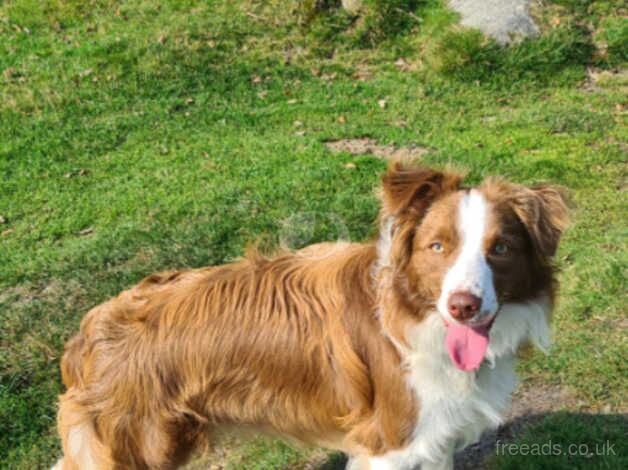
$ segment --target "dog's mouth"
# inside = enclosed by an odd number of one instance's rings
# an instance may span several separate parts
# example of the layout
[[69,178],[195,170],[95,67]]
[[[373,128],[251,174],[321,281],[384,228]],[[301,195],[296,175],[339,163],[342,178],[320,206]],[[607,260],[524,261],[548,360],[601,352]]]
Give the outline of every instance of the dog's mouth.
[[463,323],[445,323],[447,331],[445,342],[448,353],[454,365],[459,369],[465,371],[477,370],[483,361],[488,348],[490,331],[497,314],[495,314],[489,321],[481,324]]

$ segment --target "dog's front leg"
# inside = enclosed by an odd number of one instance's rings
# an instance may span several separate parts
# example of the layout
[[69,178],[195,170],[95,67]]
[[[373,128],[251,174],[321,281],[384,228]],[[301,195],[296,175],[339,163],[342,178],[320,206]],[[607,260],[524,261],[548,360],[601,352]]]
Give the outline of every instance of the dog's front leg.
[[344,470],[399,470],[393,461],[385,456],[369,457],[363,455],[361,456],[350,457]]
[[345,467],[345,470],[369,470],[368,458],[364,456],[350,456]]
[[442,459],[436,462],[430,461],[424,461],[421,466],[421,470],[454,470],[454,452],[452,448],[450,452],[449,450],[443,457],[442,455]]

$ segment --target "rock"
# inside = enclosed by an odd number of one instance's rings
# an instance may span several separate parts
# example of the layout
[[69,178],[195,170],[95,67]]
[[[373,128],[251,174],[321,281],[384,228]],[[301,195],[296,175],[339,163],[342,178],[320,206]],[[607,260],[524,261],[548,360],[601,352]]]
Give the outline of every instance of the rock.
[[461,25],[470,27],[477,28],[501,44],[508,44],[515,38],[536,37],[540,31],[529,13],[529,7],[533,0],[449,0],[449,5],[461,15]]

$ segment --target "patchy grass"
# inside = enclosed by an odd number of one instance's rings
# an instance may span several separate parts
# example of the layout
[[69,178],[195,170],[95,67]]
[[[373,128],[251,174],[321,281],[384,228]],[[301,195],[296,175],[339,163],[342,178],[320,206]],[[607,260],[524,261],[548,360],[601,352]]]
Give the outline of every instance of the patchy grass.
[[[568,442],[594,442],[603,437],[625,443],[625,420],[607,414],[624,411],[627,384],[625,298],[626,286],[626,86],[617,70],[626,70],[625,9],[616,2],[555,1],[561,20],[536,40],[505,50],[475,33],[454,27],[455,16],[438,1],[400,2],[404,23],[363,23],[331,5],[304,22],[292,1],[147,1],[9,0],[0,5],[0,320],[0,467],[5,468],[45,468],[60,453],[54,429],[56,395],[61,392],[58,364],[63,345],[88,309],[155,270],[222,263],[240,255],[246,242],[261,239],[270,244],[287,241],[295,246],[342,236],[359,241],[373,234],[376,202],[372,191],[386,162],[372,156],[330,152],[324,142],[367,137],[381,144],[430,148],[424,159],[435,166],[454,162],[469,169],[472,182],[495,172],[521,182],[548,180],[570,187],[578,205],[577,217],[560,250],[562,292],[555,320],[556,345],[551,356],[533,355],[520,366],[524,379],[569,388],[578,399],[578,407],[550,417],[520,437],[524,443],[557,437]],[[298,468],[309,454],[262,438],[235,448],[224,460],[234,468]],[[570,468],[626,468],[624,458],[569,457]],[[500,457],[488,462],[495,468],[542,468],[539,459]],[[606,79],[589,86],[591,68]],[[594,414],[583,425],[574,413]],[[545,469],[564,464],[548,457]]]

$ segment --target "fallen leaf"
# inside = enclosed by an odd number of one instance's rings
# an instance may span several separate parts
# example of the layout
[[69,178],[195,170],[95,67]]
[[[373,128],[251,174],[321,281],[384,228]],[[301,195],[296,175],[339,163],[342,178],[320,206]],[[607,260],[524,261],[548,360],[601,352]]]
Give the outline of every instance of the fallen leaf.
[[3,71],[3,75],[6,79],[10,79],[16,76],[19,76],[19,72],[14,68],[13,67],[9,67]]
[[185,101],[186,104],[189,105],[193,104],[195,102],[194,98],[190,97],[188,97]]
[[294,127],[301,127],[303,126],[303,122],[298,120],[295,120],[293,123]]
[[292,105],[297,103],[299,101],[296,99],[291,99],[287,101],[287,105],[288,104]]
[[379,99],[381,100],[378,100],[378,105],[381,109],[385,109],[387,105],[387,100],[383,99]]
[[302,137],[307,133],[303,130],[299,130],[301,131],[296,131],[294,134],[294,135],[300,137]]
[[257,97],[261,99],[265,99],[267,97],[268,93],[269,92],[264,90],[257,93]]
[[348,163],[344,165],[344,168],[349,169],[355,169],[356,167],[357,166],[353,163]]
[[80,169],[74,169],[71,171],[64,174],[65,179],[66,178],[71,178],[77,176],[85,176],[89,174],[89,170],[87,169],[82,168]]
[[0,224],[4,224],[8,221],[7,220],[4,216],[0,215]]
[[79,235],[83,236],[88,235],[94,232],[92,227],[88,227],[88,228],[83,229],[78,232]]
[[373,72],[368,66],[364,65],[359,65],[352,75],[353,78],[359,81],[365,81],[370,80],[374,78],[374,74]]
[[345,124],[347,121],[346,117],[342,115],[337,118],[337,122],[341,124]]
[[258,84],[262,83],[263,79],[258,75],[252,75],[250,80],[251,80],[252,83],[257,85]]
[[404,128],[408,127],[408,124],[406,120],[400,119],[401,120],[397,120],[392,124],[396,127]]
[[10,235],[15,230],[11,229],[8,229],[1,232],[0,235],[4,237]]
[[408,64],[404,58],[400,58],[396,60],[394,64],[400,71],[404,72],[409,70],[409,66]]

